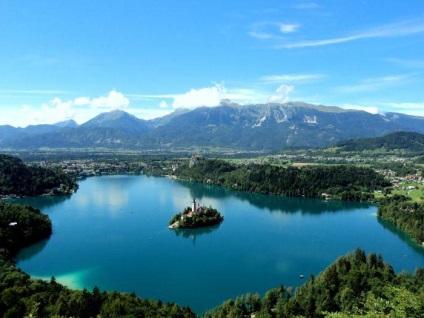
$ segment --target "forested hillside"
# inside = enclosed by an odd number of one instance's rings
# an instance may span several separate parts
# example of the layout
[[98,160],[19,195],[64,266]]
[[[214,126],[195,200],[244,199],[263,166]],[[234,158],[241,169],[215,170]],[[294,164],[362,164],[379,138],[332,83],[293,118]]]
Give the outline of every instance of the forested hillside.
[[395,197],[383,199],[377,211],[378,216],[392,223],[404,231],[414,239],[419,244],[424,244],[424,204],[415,202],[407,201],[405,197],[399,196],[393,196]]
[[42,239],[48,238],[52,232],[52,226],[48,217],[40,212],[39,210],[29,206],[23,206],[0,201],[0,249],[5,249],[12,253],[17,251],[21,247],[26,246]]
[[402,150],[407,150],[414,153],[424,153],[424,135],[419,133],[411,132],[395,132],[382,137],[364,139],[352,140],[341,142],[335,145],[339,148],[344,151],[355,151],[374,150],[380,149],[385,151]]
[[309,166],[300,168],[294,167],[281,167],[269,165],[235,165],[221,160],[201,159],[192,159],[191,164],[187,162],[181,165],[175,172],[176,176],[194,181],[215,184],[243,191],[291,196],[319,197],[324,193],[330,194],[337,199],[356,201],[366,201],[373,198],[372,191],[390,185],[383,177],[370,168],[351,166]]
[[296,317],[391,317],[417,318],[421,317],[424,310],[424,268],[417,269],[414,275],[404,274],[395,274],[391,266],[385,263],[380,255],[373,254],[365,255],[364,251],[357,249],[354,253],[341,257],[315,278],[311,276],[306,283],[295,291],[282,285],[277,288],[269,290],[262,299],[258,294],[248,294],[226,302],[205,314],[204,318],[244,317],[248,317],[254,314],[256,318],[273,317],[285,318]]
[[67,175],[59,169],[48,169],[37,166],[28,166],[18,158],[6,155],[0,154],[0,195],[7,195],[14,194],[20,196],[29,196],[40,195],[49,193],[58,194],[63,194],[68,193],[77,187],[77,185],[74,178]]

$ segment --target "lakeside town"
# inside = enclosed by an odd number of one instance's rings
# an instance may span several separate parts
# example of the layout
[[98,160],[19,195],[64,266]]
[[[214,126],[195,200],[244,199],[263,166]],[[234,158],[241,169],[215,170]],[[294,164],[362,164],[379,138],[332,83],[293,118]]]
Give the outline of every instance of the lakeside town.
[[[183,158],[146,160],[133,158],[125,160],[109,159],[105,158],[103,159],[88,159],[60,160],[50,161],[46,160],[32,161],[29,165],[40,166],[46,168],[59,168],[67,174],[75,176],[78,179],[83,179],[88,177],[121,174],[143,174],[168,176],[172,174],[186,158]],[[385,157],[386,166],[392,164],[396,167],[402,167],[402,169],[375,169],[375,171],[388,179],[392,186],[384,191],[377,191],[373,194],[378,198],[390,194],[397,194],[411,196],[413,200],[419,202],[424,201],[424,180],[423,169],[408,168],[408,163],[407,158],[396,156]],[[292,155],[285,154],[281,155],[274,155],[242,159],[226,159],[232,162],[243,165],[267,164],[293,166],[321,165],[328,160],[336,160],[341,164],[350,164],[355,163],[361,165],[363,158],[356,158],[356,156],[344,157],[323,157],[319,155],[314,156],[300,155]],[[191,160],[198,160],[203,157],[199,155],[194,155]]]

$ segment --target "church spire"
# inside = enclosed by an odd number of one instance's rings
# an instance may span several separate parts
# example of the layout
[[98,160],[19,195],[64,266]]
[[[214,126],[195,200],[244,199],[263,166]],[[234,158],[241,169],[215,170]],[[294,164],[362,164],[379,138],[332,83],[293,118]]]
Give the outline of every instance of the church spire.
[[195,213],[197,210],[197,204],[195,199],[193,196],[192,208],[192,212]]

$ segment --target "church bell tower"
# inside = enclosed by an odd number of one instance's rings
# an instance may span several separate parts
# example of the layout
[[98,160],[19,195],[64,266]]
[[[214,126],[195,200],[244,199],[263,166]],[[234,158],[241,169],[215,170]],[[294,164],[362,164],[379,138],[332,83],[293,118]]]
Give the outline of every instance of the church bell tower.
[[192,211],[194,214],[197,210],[197,204],[195,200],[195,198],[193,198],[192,207]]

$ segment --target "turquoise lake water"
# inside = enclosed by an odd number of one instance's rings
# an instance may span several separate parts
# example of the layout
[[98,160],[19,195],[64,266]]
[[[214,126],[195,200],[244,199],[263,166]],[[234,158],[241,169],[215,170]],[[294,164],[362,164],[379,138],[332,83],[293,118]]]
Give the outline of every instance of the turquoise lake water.
[[[38,207],[52,219],[53,235],[47,240],[23,250],[16,258],[17,266],[34,277],[50,279],[52,275],[60,282],[72,287],[91,290],[95,285],[101,289],[135,293],[140,297],[173,301],[182,306],[189,306],[199,314],[229,299],[248,292],[259,292],[262,296],[268,289],[280,286],[299,286],[311,274],[317,275],[340,256],[359,247],[368,252],[380,253],[398,272],[424,266],[424,249],[415,244],[399,231],[377,219],[375,206],[354,203],[313,199],[280,197],[238,192],[218,187],[157,177],[124,175],[95,177],[81,181],[79,190],[70,197],[42,197],[21,199],[17,202]],[[219,210],[225,219],[219,226],[194,230],[177,231],[168,229],[168,220],[176,213],[191,205],[193,196],[202,205],[211,206]],[[300,273],[306,276],[304,280],[299,278]]]

